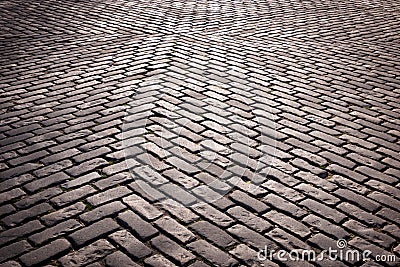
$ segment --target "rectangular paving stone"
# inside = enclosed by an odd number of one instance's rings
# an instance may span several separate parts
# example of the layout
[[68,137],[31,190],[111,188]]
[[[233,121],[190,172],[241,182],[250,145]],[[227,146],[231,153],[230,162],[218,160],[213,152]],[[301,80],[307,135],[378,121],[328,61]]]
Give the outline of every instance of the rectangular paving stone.
[[349,237],[350,233],[348,232],[340,226],[334,224],[324,219],[314,215],[308,215],[302,219],[303,222],[311,226],[319,229],[325,233],[327,235],[332,235],[336,237],[334,238],[341,239],[345,239]]
[[263,198],[263,201],[267,204],[273,206],[274,208],[279,210],[283,212],[287,212],[291,214],[293,216],[298,218],[303,216],[307,213],[305,211],[293,203],[281,197],[274,194],[269,194]]
[[5,204],[7,205],[0,206],[0,215],[3,216],[4,216],[13,212],[17,210],[10,204]]
[[8,216],[2,219],[2,222],[9,226],[14,226],[26,220],[34,218],[39,216],[53,209],[53,207],[46,203],[42,203],[34,206],[28,209],[22,210]]
[[375,180],[370,180],[365,184],[373,188],[375,188],[382,192],[387,194],[393,197],[395,197],[398,195],[400,195],[400,189],[398,189],[395,187],[379,181]]
[[158,208],[152,205],[141,197],[132,194],[130,196],[123,198],[123,202],[126,204],[136,212],[143,216],[144,217],[149,220],[153,220],[159,217],[163,214]]
[[321,177],[325,177],[327,175],[326,170],[323,169],[319,167],[314,166],[305,161],[299,158],[296,158],[291,161],[292,165],[300,169],[305,171],[310,172]]
[[349,190],[345,189],[339,189],[334,192],[336,195],[346,199],[346,201],[351,202],[356,205],[370,212],[373,212],[377,210],[381,205],[380,205],[376,202],[373,200],[368,198]]
[[248,245],[257,251],[258,251],[265,248],[266,245],[270,249],[276,249],[279,247],[272,240],[268,239],[263,235],[250,229],[245,226],[238,224],[236,224],[227,230],[229,233],[240,241],[240,243],[244,243]]
[[74,216],[82,212],[83,212],[86,207],[86,205],[81,202],[77,202],[69,206],[59,209],[58,210],[51,213],[45,215],[41,217],[41,220],[47,225],[53,225],[56,223],[66,219]]
[[168,180],[159,173],[150,167],[148,166],[140,166],[132,170],[139,176],[138,178],[143,180],[146,184],[147,183],[152,186],[159,186],[168,182]]
[[112,240],[125,249],[128,253],[128,254],[136,259],[140,259],[150,255],[152,250],[145,245],[126,230],[121,230],[116,232],[115,232],[109,236]]
[[247,209],[248,209],[259,214],[264,212],[268,210],[270,208],[266,204],[256,199],[249,196],[245,193],[241,191],[237,190],[236,190],[230,194],[230,198],[234,201],[238,203]]
[[107,147],[101,147],[96,149],[95,149],[88,152],[77,155],[73,157],[73,160],[79,163],[82,162],[83,162],[96,157],[101,156],[110,152],[112,150]]
[[330,220],[334,221],[335,223],[339,223],[345,219],[346,217],[344,214],[338,211],[323,204],[310,199],[307,199],[299,203],[299,205],[303,206],[315,213],[321,215]]
[[17,177],[21,175],[29,173],[43,166],[42,164],[34,163],[25,163],[25,164],[15,167],[0,172],[0,179],[9,179]]
[[169,267],[175,267],[176,265],[163,256],[159,254],[155,254],[157,255],[154,255],[145,259],[144,261],[146,265],[154,267],[162,266]]
[[126,171],[140,164],[134,159],[129,158],[119,163],[116,163],[109,166],[103,168],[102,170],[105,174],[110,176],[120,172]]
[[101,179],[94,183],[95,186],[101,190],[104,190],[121,184],[125,184],[129,181],[131,181],[135,180],[136,177],[132,176],[134,175],[128,172],[121,172],[106,178]]
[[225,228],[233,224],[234,220],[225,214],[207,204],[199,204],[201,205],[197,205],[193,206],[193,210],[196,212],[205,219],[210,221],[219,226]]
[[81,229],[69,235],[69,238],[73,240],[74,244],[78,246],[81,246],[96,239],[106,235],[111,232],[117,230],[120,226],[113,220],[109,218],[106,218],[106,219],[99,221]]
[[18,198],[26,194],[25,193],[22,189],[16,188],[12,189],[12,190],[1,193],[0,194],[0,203],[4,203],[16,198]]
[[302,223],[290,217],[278,212],[274,211],[271,211],[267,213],[262,216],[280,226],[287,229],[302,238],[304,238],[311,234],[311,230]]
[[323,202],[328,205],[333,205],[337,204],[340,200],[340,199],[331,194],[328,193],[313,186],[308,184],[303,183],[301,184],[296,186],[295,188],[306,195],[308,195],[318,200]]
[[7,246],[4,246],[0,248],[0,262],[13,258],[30,250],[32,247],[27,241],[23,240],[16,242],[11,244]]
[[127,227],[143,240],[145,240],[145,241],[154,236],[158,233],[158,230],[148,222],[144,220],[132,211],[129,210],[119,214],[117,218],[121,225],[123,225]]
[[295,174],[296,177],[305,181],[315,186],[323,189],[329,192],[333,190],[338,188],[338,186],[333,183],[315,175],[311,173],[302,171]]
[[296,202],[305,198],[305,196],[301,193],[295,190],[275,181],[271,180],[270,180],[265,183],[262,184],[262,186],[272,192],[288,199],[294,202]]
[[351,231],[359,233],[359,235],[367,240],[371,241],[371,242],[379,244],[379,246],[389,249],[394,242],[395,244],[395,239],[386,234],[379,232],[372,228],[370,228],[354,220],[349,220],[344,223],[343,226]]
[[119,201],[115,201],[98,207],[94,209],[84,213],[79,216],[79,217],[82,221],[86,223],[90,223],[96,221],[105,217],[108,217],[118,213],[127,207]]
[[163,185],[158,189],[162,191],[162,192],[168,195],[176,201],[185,206],[187,206],[195,204],[198,200],[194,195],[193,193],[188,193],[191,191],[187,191],[181,188],[181,187],[171,183],[169,183]]
[[379,192],[376,191],[369,194],[368,197],[378,202],[388,206],[393,209],[400,211],[400,201],[397,200],[390,196],[380,192]]
[[177,222],[169,216],[165,216],[158,219],[158,220],[154,222],[156,226],[171,236],[171,238],[176,239],[181,242],[184,243],[188,243],[186,242],[192,241],[196,238],[194,234],[189,230],[185,227]]
[[152,239],[151,242],[152,246],[156,247],[158,250],[172,258],[179,264],[182,265],[186,264],[192,260],[196,258],[193,254],[182,247],[170,239],[162,235],[159,235],[159,236]]
[[361,155],[355,153],[351,153],[347,155],[346,156],[346,157],[362,165],[366,165],[371,167],[377,170],[382,171],[386,168],[386,165],[372,159],[368,157],[365,157]]
[[66,171],[68,174],[75,177],[83,174],[87,172],[93,171],[98,169],[103,166],[108,164],[109,163],[105,160],[101,158],[97,158],[81,163],[81,164],[68,169]]
[[191,164],[177,157],[171,157],[167,159],[167,162],[171,164],[177,168],[178,169],[183,171],[188,174],[192,174],[196,173],[200,171],[198,168]]
[[75,189],[71,191],[68,191],[60,195],[55,197],[50,200],[55,206],[60,207],[64,206],[87,196],[97,191],[92,187],[89,185],[87,185],[80,188]]
[[25,183],[26,183],[35,179],[35,178],[33,175],[29,174],[25,174],[21,175],[17,176],[19,177],[11,178],[7,179],[2,181],[0,184],[0,190],[5,191],[9,190],[15,187],[20,186]]
[[[314,142],[308,143],[310,142],[304,142],[294,138],[288,138],[284,144],[288,146],[290,145],[306,150],[311,153],[316,153],[320,151],[321,149],[318,147],[312,144]],[[283,150],[285,150],[284,147],[282,147],[279,143],[279,145],[278,147]],[[289,146],[286,150],[288,150]]]
[[328,162],[324,158],[309,152],[305,150],[299,149],[293,149],[291,152],[305,160],[309,161],[314,165],[321,166],[325,166]]
[[64,159],[69,158],[80,153],[78,149],[73,148],[71,149],[65,150],[61,152],[54,154],[52,154],[40,160],[44,163],[47,164],[54,163],[58,161],[60,161]]
[[167,176],[170,180],[170,181],[174,181],[178,183],[187,189],[190,189],[198,185],[200,183],[195,179],[191,178],[191,177],[181,172],[176,169],[170,169],[163,172],[163,175]]
[[274,241],[279,244],[283,247],[288,250],[297,250],[295,249],[302,250],[311,249],[311,247],[302,240],[298,238],[279,228],[275,228],[268,232],[269,239],[270,238]]
[[64,188],[68,189],[81,186],[94,180],[101,178],[101,177],[97,172],[93,172],[74,179],[65,183],[64,182],[61,186]]
[[328,142],[338,146],[343,145],[345,142],[342,140],[331,135],[318,131],[314,131],[310,133],[310,135]]
[[57,239],[49,244],[40,248],[30,252],[20,257],[20,260],[27,266],[34,266],[50,260],[51,258],[64,252],[69,250],[71,248],[71,244],[65,239]]
[[238,262],[234,259],[228,254],[220,250],[214,246],[210,244],[204,240],[199,240],[189,244],[188,247],[202,256],[212,263],[215,266],[225,267],[230,266],[238,266]]
[[38,220],[34,220],[26,223],[18,227],[14,227],[7,230],[1,232],[0,235],[0,245],[3,246],[7,243],[18,238],[21,238],[31,233],[39,230],[43,228],[44,227]]
[[345,140],[350,143],[360,146],[361,146],[367,149],[373,149],[377,146],[376,145],[372,143],[356,137],[346,134],[339,137],[344,140]]
[[[268,168],[267,166],[266,171],[268,172],[265,174],[272,178],[279,179],[279,181],[288,186],[292,187],[300,183],[300,180],[299,180],[291,175],[274,168]],[[264,174],[263,170],[262,172],[261,170],[260,174]]]
[[329,249],[329,247],[333,248],[337,248],[336,244],[337,246],[336,240],[333,239],[321,233],[317,233],[317,234],[308,239],[309,243],[310,243],[320,248],[321,249]]
[[180,221],[186,224],[190,223],[198,219],[199,217],[198,215],[193,212],[188,208],[177,202],[171,199],[167,199],[162,201],[159,204],[162,209],[166,210]]
[[77,229],[81,227],[82,226],[78,221],[71,219],[66,221],[65,221],[58,224],[50,228],[48,228],[43,231],[30,236],[29,235],[29,240],[33,242],[34,244],[39,245],[43,243],[58,237],[59,236],[64,235]]
[[190,228],[194,230],[195,232],[204,237],[211,242],[216,245],[223,248],[229,247],[236,243],[236,242],[231,236],[221,229],[214,225],[208,222],[204,221],[198,221],[191,225],[190,224]]
[[107,255],[112,253],[115,249],[109,242],[104,239],[100,239],[78,250],[72,252],[64,256],[59,260],[62,266],[69,267],[79,267],[83,265],[91,263],[104,257]]
[[[105,258],[105,262],[106,266],[115,267],[129,266],[130,267],[138,267],[141,265],[136,264],[132,259],[125,254],[119,251],[117,251],[109,255]],[[98,267],[102,266],[99,262],[99,266]],[[96,267],[94,266],[89,266],[92,267]]]
[[31,192],[34,192],[40,189],[54,185],[63,183],[64,182],[71,178],[63,172],[59,172],[59,173],[54,174],[47,177],[40,178],[29,183],[25,185],[24,186],[25,189]]
[[235,206],[237,207],[235,207],[230,208],[227,212],[227,213],[250,228],[258,232],[264,232],[268,229],[272,227],[272,225],[268,222],[262,218],[255,215],[250,211],[242,207]]
[[124,186],[117,186],[117,187],[104,191],[92,196],[87,198],[87,201],[94,206],[97,206],[106,202],[118,199],[123,197],[132,193],[132,191],[126,187]]
[[353,217],[362,222],[368,225],[381,227],[386,221],[383,219],[352,204],[345,202],[338,205],[337,208],[348,215],[349,217]]
[[144,154],[137,156],[138,161],[139,161],[143,164],[149,165],[150,166],[156,170],[159,171],[165,170],[171,167],[169,166],[171,165],[167,165],[165,162],[161,161],[157,158],[149,154]]
[[68,160],[63,160],[55,163],[53,163],[37,170],[33,172],[34,175],[38,177],[45,177],[64,170],[67,168],[72,166],[73,165],[72,161]]
[[136,180],[135,182],[129,184],[129,188],[133,190],[134,192],[150,202],[155,202],[163,200],[167,197],[157,189],[150,185],[140,180]]
[[337,164],[349,169],[353,169],[357,164],[353,161],[346,158],[327,151],[322,151],[324,152],[320,152],[319,155],[325,158],[329,161]]
[[348,178],[356,181],[361,183],[368,179],[365,175],[359,172],[356,172],[338,165],[334,164],[330,165],[326,168],[326,169],[334,173],[344,176]]

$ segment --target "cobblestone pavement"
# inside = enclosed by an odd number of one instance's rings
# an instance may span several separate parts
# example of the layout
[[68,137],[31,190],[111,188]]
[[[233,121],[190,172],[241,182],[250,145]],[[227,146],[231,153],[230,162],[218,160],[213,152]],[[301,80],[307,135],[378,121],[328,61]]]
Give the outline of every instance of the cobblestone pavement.
[[[400,251],[400,141],[400,2],[394,0],[314,1],[310,0],[226,1],[179,0],[173,1],[122,0],[66,1],[44,0],[0,0],[1,164],[0,171],[0,266],[237,266],[394,266],[399,263]],[[338,240],[347,242],[347,249],[372,252],[371,259],[395,255],[398,262],[376,262],[346,258],[331,262],[322,251],[329,248],[338,249]],[[266,260],[258,259],[257,251],[265,248],[278,250],[306,249],[314,251],[322,259],[308,262],[283,261],[275,254]]]

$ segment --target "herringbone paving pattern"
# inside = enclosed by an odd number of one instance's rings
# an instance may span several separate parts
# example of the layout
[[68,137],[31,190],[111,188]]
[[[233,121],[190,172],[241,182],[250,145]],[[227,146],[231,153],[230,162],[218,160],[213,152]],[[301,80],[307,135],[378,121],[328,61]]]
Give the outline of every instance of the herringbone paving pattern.
[[[319,266],[397,266],[400,255],[400,101],[400,3],[396,1],[308,1],[201,1],[109,1],[1,0],[0,5],[0,121],[1,162],[0,168],[0,266]],[[282,260],[276,252],[271,258],[261,259],[257,253],[266,246],[270,249],[290,251],[313,250],[321,260],[306,261]],[[338,249],[338,240],[347,243],[344,250],[371,251],[370,261],[345,257],[333,262],[323,250]]]

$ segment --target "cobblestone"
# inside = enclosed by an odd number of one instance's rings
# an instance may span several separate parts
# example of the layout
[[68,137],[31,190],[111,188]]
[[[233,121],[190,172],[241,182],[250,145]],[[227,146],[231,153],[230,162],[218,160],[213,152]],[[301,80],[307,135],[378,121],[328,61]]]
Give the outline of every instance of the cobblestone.
[[262,235],[242,225],[237,224],[227,230],[229,231],[228,232],[238,239],[241,243],[245,243],[250,246],[254,248],[257,252],[258,250],[265,248],[266,245],[272,249],[276,249],[277,245],[273,242],[266,238]]
[[3,231],[0,235],[0,245],[4,246],[3,245],[11,241],[29,234],[33,232],[37,231],[43,228],[43,226],[38,220],[34,220],[20,226]]
[[85,197],[90,194],[96,192],[96,190],[92,187],[88,185],[75,189],[71,191],[66,192],[60,195],[55,197],[50,200],[55,206],[61,207],[71,203]]
[[118,187],[113,188],[100,193],[90,197],[86,199],[88,202],[94,206],[98,206],[106,202],[121,198],[131,193],[131,189],[130,191],[127,187],[122,186],[118,186]]
[[178,240],[183,243],[186,243],[195,239],[195,235],[190,231],[170,217],[165,216],[155,221],[155,225],[156,225],[165,232],[172,236],[174,238]]
[[174,259],[178,264],[183,265],[196,258],[192,253],[181,247],[178,244],[164,236],[161,235],[151,240],[152,245],[161,251]]
[[215,266],[223,267],[238,266],[238,262],[230,257],[229,255],[203,240],[199,240],[189,244],[189,247],[205,258],[209,261]]
[[[125,266],[136,267],[141,266],[137,264],[132,260],[125,254],[119,251],[118,251],[116,252],[115,252],[105,258],[105,262],[106,266],[115,267],[121,267]],[[99,266],[102,266],[100,263]]]
[[0,248],[0,261],[2,262],[6,260],[10,259],[26,252],[32,248],[30,244],[27,241],[23,240],[11,244],[7,246]]
[[224,248],[232,246],[235,242],[235,240],[228,234],[214,225],[208,222],[202,221],[200,221],[195,223],[190,226],[195,232],[202,236],[203,236],[211,242],[215,244],[220,247]]
[[241,207],[232,207],[234,208],[230,208],[227,212],[239,221],[243,223],[247,226],[259,232],[264,232],[273,226],[270,223],[265,220],[261,218],[256,216],[246,209]]
[[144,262],[149,266],[155,267],[160,266],[172,267],[177,266],[170,261],[161,255],[159,254],[158,254],[150,257],[146,258]]
[[119,228],[118,224],[110,218],[106,218],[106,219],[100,221],[92,224],[75,232],[70,235],[69,236],[77,246],[82,246],[82,245],[109,233]]
[[127,211],[122,213],[118,216],[118,219],[124,224],[132,231],[134,231],[141,239],[146,240],[155,235],[158,233],[158,230],[149,223],[140,218],[140,217],[133,212],[131,211]]
[[45,261],[49,261],[52,258],[56,256],[66,252],[70,249],[71,245],[70,244],[67,240],[63,239],[57,239],[49,244],[40,248],[30,252],[20,257],[21,261],[27,266],[32,266],[44,263]]
[[96,221],[105,217],[106,217],[117,214],[122,210],[123,210],[127,207],[125,205],[118,201],[116,201],[100,206],[81,215],[79,217],[83,222],[88,223]]
[[127,231],[126,230],[122,230],[114,233],[110,235],[110,238],[127,251],[129,255],[135,258],[136,259],[140,259],[147,256],[151,254],[151,250],[138,240],[131,234]]
[[41,217],[42,221],[46,224],[48,225],[52,225],[63,220],[74,216],[84,211],[84,210],[86,206],[81,202],[78,202],[71,205],[45,215]]
[[8,216],[2,219],[2,222],[6,224],[6,225],[13,226],[18,224],[29,219],[32,219],[45,213],[51,210],[52,208],[49,204],[45,203],[44,203],[37,205],[25,210],[22,210]]
[[277,225],[281,225],[282,226],[303,238],[304,238],[310,234],[311,234],[310,230],[304,224],[289,217],[281,213],[279,213],[275,211],[272,211],[265,214],[264,213],[264,217],[270,220]]
[[93,243],[78,250],[70,253],[64,256],[59,260],[62,266],[71,267],[76,267],[91,263],[99,259],[100,259],[109,254],[114,250],[114,247],[107,241],[103,239],[94,242]]
[[81,224],[77,221],[72,219],[58,224],[41,232],[34,234],[29,237],[29,240],[35,243],[36,244],[42,244],[42,243],[46,242],[66,233],[71,232],[81,227]]

